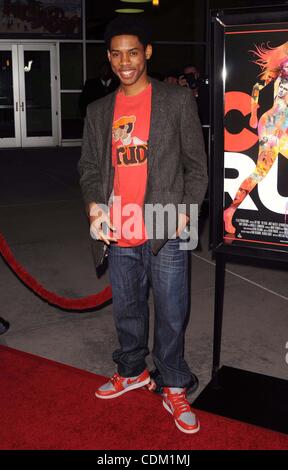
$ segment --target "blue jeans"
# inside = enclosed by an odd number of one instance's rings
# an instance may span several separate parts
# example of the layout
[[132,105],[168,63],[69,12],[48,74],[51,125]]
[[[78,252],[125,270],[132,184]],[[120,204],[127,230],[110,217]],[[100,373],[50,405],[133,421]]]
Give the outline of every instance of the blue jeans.
[[149,354],[148,345],[149,323],[148,292],[149,283],[153,289],[155,313],[154,344],[152,355],[156,367],[160,373],[164,386],[177,387],[186,387],[191,380],[191,372],[184,358],[184,326],[187,314],[188,300],[188,252],[179,248],[179,238],[169,240],[160,250],[156,256],[152,253],[150,240],[134,248],[125,248],[114,245],[109,246],[108,258],[110,281],[112,289],[114,318],[120,346],[113,354],[113,359],[118,365],[118,373],[124,377],[138,376],[146,367],[145,357]]

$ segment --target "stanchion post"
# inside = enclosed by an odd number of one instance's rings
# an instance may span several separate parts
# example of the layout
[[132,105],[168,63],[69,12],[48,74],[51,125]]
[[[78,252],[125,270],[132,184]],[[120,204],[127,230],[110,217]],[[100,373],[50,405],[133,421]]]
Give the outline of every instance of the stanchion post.
[[215,269],[215,286],[214,309],[214,328],[213,351],[213,358],[212,379],[215,386],[219,385],[217,380],[220,363],[221,345],[222,332],[223,312],[224,295],[225,277],[225,256],[221,253],[215,253],[216,268]]

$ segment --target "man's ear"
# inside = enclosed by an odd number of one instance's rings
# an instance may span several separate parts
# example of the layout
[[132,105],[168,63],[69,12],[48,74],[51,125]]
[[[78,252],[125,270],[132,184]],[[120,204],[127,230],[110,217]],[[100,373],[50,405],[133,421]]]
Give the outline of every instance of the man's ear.
[[146,46],[145,53],[146,60],[149,60],[151,58],[152,54],[152,46],[153,45],[149,44]]
[[111,55],[109,50],[107,50],[107,54],[109,62],[111,62],[111,61],[110,58],[111,60]]

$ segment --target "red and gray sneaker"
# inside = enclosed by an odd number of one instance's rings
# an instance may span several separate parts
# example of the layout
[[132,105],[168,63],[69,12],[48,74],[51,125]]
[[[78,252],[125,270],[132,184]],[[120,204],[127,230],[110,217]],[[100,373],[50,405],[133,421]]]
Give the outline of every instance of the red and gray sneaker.
[[103,399],[108,399],[115,398],[129,391],[142,387],[146,385],[150,382],[150,374],[146,368],[140,375],[133,377],[122,377],[116,372],[111,379],[106,383],[97,389],[95,393],[96,397]]
[[178,429],[185,433],[190,434],[198,432],[200,428],[200,424],[197,417],[192,411],[189,403],[186,397],[186,388],[164,387],[163,392],[163,405],[166,410],[173,415],[175,423]]

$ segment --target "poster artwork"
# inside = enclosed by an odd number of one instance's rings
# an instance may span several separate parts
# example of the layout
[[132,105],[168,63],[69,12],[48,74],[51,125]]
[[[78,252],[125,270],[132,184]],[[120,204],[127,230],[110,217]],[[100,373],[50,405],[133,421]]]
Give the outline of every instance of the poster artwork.
[[251,243],[288,247],[288,40],[288,25],[279,27],[265,27],[247,30],[244,27],[227,31],[225,37],[225,66],[226,70],[225,91],[225,134],[224,138],[225,154],[224,203],[224,239]]

